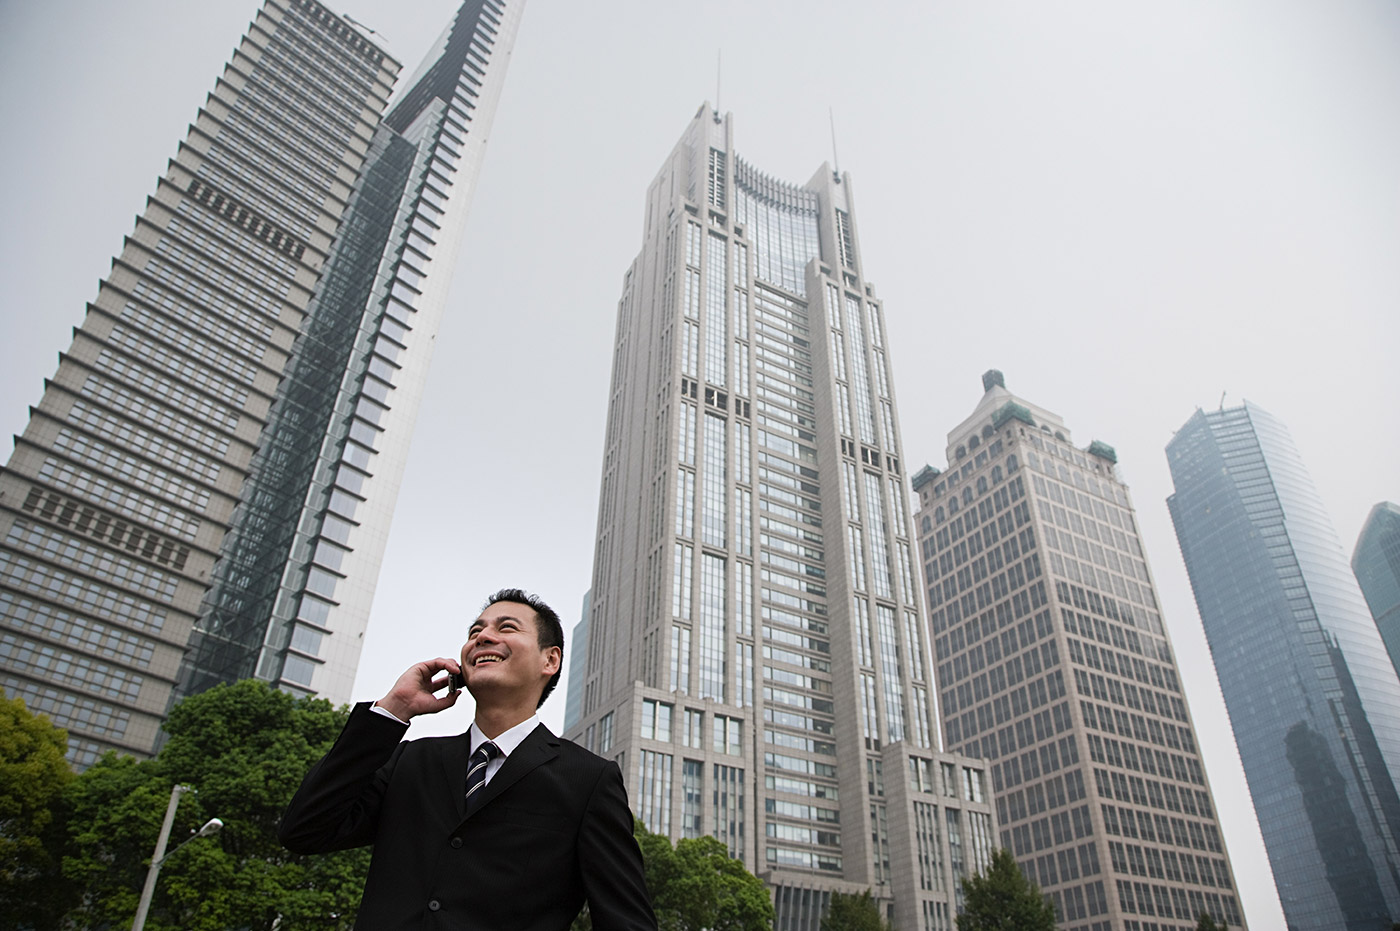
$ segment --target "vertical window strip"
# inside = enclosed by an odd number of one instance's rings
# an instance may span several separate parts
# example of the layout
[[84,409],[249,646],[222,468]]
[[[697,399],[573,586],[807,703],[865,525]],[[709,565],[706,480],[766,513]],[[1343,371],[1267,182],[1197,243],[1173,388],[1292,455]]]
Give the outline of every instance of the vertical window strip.
[[866,302],[869,315],[869,334],[872,346],[883,348],[883,328],[878,306],[875,302]]
[[849,510],[849,518],[857,522],[861,521],[860,508],[860,499],[859,484],[857,480],[857,471],[853,462],[843,461],[843,475],[845,482],[846,497]]
[[927,690],[921,686],[914,686],[913,691],[914,695],[915,743],[922,748],[928,748],[930,744],[930,724],[929,720]]
[[866,524],[870,531],[871,565],[875,595],[882,597],[893,597],[891,586],[890,562],[886,534],[887,521],[885,516],[879,476],[870,472],[865,472],[866,500]]
[[909,544],[904,541],[899,541],[896,546],[900,565],[900,575],[902,587],[902,600],[906,603],[916,603],[916,598],[912,567],[912,562]]
[[917,614],[915,612],[906,610],[905,614],[906,640],[910,658],[910,667],[912,678],[920,681],[925,678],[924,674],[923,657]]
[[868,375],[862,338],[862,329],[860,300],[847,295],[846,302],[848,331],[851,339],[851,354],[850,361],[854,374],[852,379],[856,403],[857,422],[861,441],[868,444],[876,443],[875,435],[874,418],[871,400],[871,387]]
[[872,354],[879,394],[881,398],[891,398],[887,373],[886,357],[882,349],[873,349]]
[[752,480],[751,450],[752,436],[752,428],[750,424],[736,421],[735,428],[736,447],[735,452],[736,481],[741,484],[750,484]]
[[740,487],[735,489],[735,497],[736,507],[735,522],[736,550],[741,555],[751,556],[753,551],[752,526],[752,493],[750,489]]
[[890,401],[882,398],[879,403],[885,439],[885,449],[897,449],[897,442],[894,418]]
[[752,644],[736,642],[735,647],[735,660],[736,680],[734,693],[736,707],[752,706],[754,693],[753,687],[754,675],[754,648]]
[[886,730],[890,741],[898,741],[904,739],[903,680],[903,671],[900,664],[894,609],[884,605],[876,604],[876,614],[886,719]]
[[713,835],[725,844],[731,857],[743,858],[745,826],[743,798],[744,769],[716,764],[713,769]]
[[691,564],[693,548],[686,544],[676,543],[674,553],[673,584],[673,616],[683,620],[689,620],[691,616]]
[[683,694],[690,694],[690,629],[679,625],[673,625],[671,644],[671,690]]
[[705,427],[703,439],[704,460],[702,478],[702,539],[705,544],[722,548],[727,546],[726,506],[727,502],[727,444],[726,439],[727,421],[718,415],[707,413],[705,417]]
[[753,636],[753,568],[751,563],[738,562],[736,570],[736,598],[738,599],[737,614],[739,621],[739,636]]
[[872,631],[869,614],[868,604],[864,598],[856,597],[853,601],[854,610],[857,620],[857,632],[859,640],[858,650],[861,665],[867,667],[873,667],[872,640]]
[[697,369],[699,350],[699,328],[698,324],[687,319],[684,323],[682,346],[682,373],[693,378],[698,377]]
[[863,736],[868,739],[878,739],[879,735],[876,701],[876,689],[874,676],[868,673],[861,673],[861,683]]
[[702,811],[703,805],[703,762],[695,760],[683,759],[682,787],[683,801],[681,833],[683,838],[699,838],[703,832]]
[[694,538],[694,473],[686,469],[682,469],[677,471],[676,526],[676,534],[681,537]]
[[672,755],[642,749],[639,754],[639,777],[641,785],[640,800],[640,817],[650,831],[669,835]]
[[838,411],[841,433],[846,436],[852,436],[853,432],[850,417],[850,401],[849,390],[846,384],[837,384],[839,398]]
[[858,526],[848,525],[848,562],[852,589],[856,591],[864,591],[866,587],[865,571],[861,530]]
[[847,381],[847,376],[844,339],[841,333],[833,329],[830,333],[830,338],[833,361],[833,368],[836,380]]
[[705,378],[711,385],[725,387],[727,366],[726,349],[727,345],[725,299],[727,288],[725,284],[726,238],[712,232],[708,238],[706,284],[706,308],[705,315],[706,343]]
[[700,646],[699,664],[700,674],[700,697],[726,701],[725,683],[726,679],[726,620],[725,587],[726,562],[724,558],[708,553],[702,553],[701,565]]
[[697,416],[697,408],[692,402],[682,402],[681,409],[679,447],[679,460],[682,464],[694,466],[695,462],[695,455]]
[[[734,328],[734,336],[738,339],[749,339],[749,312],[748,291],[736,287],[734,291],[734,305],[733,310]],[[743,250],[742,244],[736,244],[736,250]],[[737,253],[735,260],[737,265],[739,259]]]

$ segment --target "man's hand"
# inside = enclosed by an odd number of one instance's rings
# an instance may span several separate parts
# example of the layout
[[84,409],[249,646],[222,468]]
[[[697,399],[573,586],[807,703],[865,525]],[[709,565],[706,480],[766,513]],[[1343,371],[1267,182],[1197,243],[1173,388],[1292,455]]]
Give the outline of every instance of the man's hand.
[[453,706],[459,693],[453,689],[440,699],[433,694],[448,687],[447,675],[437,676],[441,671],[461,675],[461,669],[457,660],[439,657],[415,664],[403,673],[389,692],[375,704],[405,722],[418,715],[437,713]]

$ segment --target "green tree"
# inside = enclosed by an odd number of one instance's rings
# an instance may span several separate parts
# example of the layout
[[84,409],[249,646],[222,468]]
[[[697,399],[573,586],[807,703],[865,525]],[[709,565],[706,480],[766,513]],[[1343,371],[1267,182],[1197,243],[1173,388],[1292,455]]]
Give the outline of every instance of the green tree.
[[61,836],[62,816],[55,817],[64,787],[75,778],[65,758],[68,734],[44,716],[30,713],[20,698],[7,698],[0,691],[0,928],[49,926],[56,922],[66,898],[55,852]]
[[[69,917],[79,925],[129,927],[173,784],[182,783],[196,788],[181,801],[147,926],[152,931],[224,931],[229,928],[294,930],[347,928],[353,922],[369,860],[367,848],[311,858],[285,852],[276,839],[277,819],[308,769],[329,748],[347,716],[323,700],[298,699],[251,679],[193,696],[175,707],[165,725],[168,741],[155,759],[141,762],[109,753],[69,786],[65,794],[68,822],[63,874],[83,891]],[[224,820],[222,833],[174,849],[211,816]]]
[[893,931],[893,926],[882,917],[878,904],[873,898],[870,890],[857,895],[836,892],[832,894],[830,903],[821,923],[821,931]]
[[1228,931],[1228,925],[1224,922],[1216,922],[1212,916],[1205,912],[1199,914],[1196,931]]
[[1055,913],[1053,904],[1043,896],[1039,888],[1024,875],[1010,852],[1004,848],[993,852],[992,860],[985,872],[962,881],[966,908],[956,919],[958,931],[1055,931]]
[[746,869],[741,861],[730,857],[724,844],[710,836],[680,840],[673,847],[667,836],[649,833],[639,820],[634,829],[643,855],[647,884],[661,931],[769,931],[775,913],[764,883]]

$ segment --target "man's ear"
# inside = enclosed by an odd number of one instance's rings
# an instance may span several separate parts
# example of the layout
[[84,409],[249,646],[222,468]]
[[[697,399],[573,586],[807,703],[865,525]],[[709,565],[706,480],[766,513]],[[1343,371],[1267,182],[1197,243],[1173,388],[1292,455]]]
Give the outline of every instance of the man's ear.
[[545,672],[552,676],[552,675],[560,670],[562,663],[562,649],[557,646],[552,646],[547,648],[546,653],[546,663]]

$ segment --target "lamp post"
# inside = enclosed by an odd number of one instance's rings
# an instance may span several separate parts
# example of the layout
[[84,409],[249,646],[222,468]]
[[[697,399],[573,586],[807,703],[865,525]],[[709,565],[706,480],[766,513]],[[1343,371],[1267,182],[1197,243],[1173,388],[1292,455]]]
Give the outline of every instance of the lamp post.
[[210,819],[196,832],[167,854],[166,849],[181,795],[194,790],[191,786],[176,784],[172,789],[169,803],[148,870],[145,882],[132,927],[132,931],[143,931],[144,926],[153,897],[161,865],[173,853],[195,838],[208,836],[218,832],[223,826],[223,822],[217,818]]

